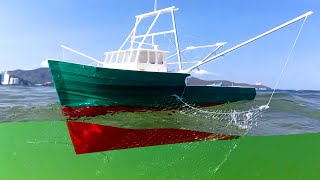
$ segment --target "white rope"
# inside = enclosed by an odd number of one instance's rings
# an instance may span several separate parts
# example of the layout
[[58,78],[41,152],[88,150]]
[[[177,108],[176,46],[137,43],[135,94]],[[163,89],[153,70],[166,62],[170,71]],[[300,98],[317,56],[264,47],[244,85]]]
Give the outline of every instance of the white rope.
[[[212,112],[200,109],[200,108],[193,107],[193,106],[183,101],[182,98],[175,94],[171,96],[178,98],[176,99],[180,101],[184,104],[184,106],[194,110],[196,110],[203,113],[214,114],[226,115],[230,115],[230,112]],[[249,110],[245,111],[232,111],[233,114],[239,114],[250,113],[256,111],[261,111],[265,109],[267,109],[270,107],[267,105],[263,105],[257,108],[253,108]]]
[[284,65],[277,81],[273,89],[273,91],[267,104],[266,105],[266,106],[270,106],[269,105],[272,99],[276,89],[277,89],[279,83],[282,78],[284,71],[286,68],[289,62],[291,56],[296,45],[296,43],[299,37],[305,22],[308,16],[307,15],[304,19],[304,20],[297,35],[295,40],[290,51],[289,55],[287,57],[286,61]]

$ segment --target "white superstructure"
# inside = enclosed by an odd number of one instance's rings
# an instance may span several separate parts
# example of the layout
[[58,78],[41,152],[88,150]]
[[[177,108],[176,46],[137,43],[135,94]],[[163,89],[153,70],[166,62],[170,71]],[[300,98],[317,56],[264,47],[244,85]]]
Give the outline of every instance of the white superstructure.
[[[178,72],[182,72],[182,64],[189,62],[184,61],[182,63],[181,52],[185,51],[189,51],[202,48],[213,48],[212,52],[206,56],[203,60],[205,60],[215,53],[221,47],[227,43],[224,42],[201,46],[190,46],[180,51],[174,12],[179,9],[173,6],[158,10],[154,9],[154,11],[135,16],[136,20],[133,28],[123,43],[117,51],[106,52],[104,61],[101,61],[77,51],[63,45],[61,47],[68,50],[90,59],[96,62],[98,67],[141,71],[162,72],[168,72],[168,64],[172,65],[174,64],[178,66]],[[160,30],[154,27],[158,25],[159,17],[167,14],[171,15],[169,19],[171,21],[168,26],[172,28]],[[163,36],[167,38],[168,42],[174,46],[174,51],[167,51],[161,46],[157,40],[159,36]],[[151,19],[152,20],[151,24],[145,33],[142,29],[144,25],[143,23]],[[169,35],[173,36],[173,40],[168,37]],[[201,61],[199,60],[191,63],[197,63]],[[170,59],[170,64],[166,61]]]
[[[174,12],[179,9],[174,6],[158,10],[156,8],[156,4],[155,2],[154,11],[135,16],[136,19],[134,27],[118,50],[110,52],[106,52],[104,61],[98,60],[82,53],[62,45],[61,47],[68,50],[90,59],[96,62],[98,67],[141,71],[164,72],[168,72],[168,68],[167,65],[172,64],[178,65],[177,73],[188,73],[209,62],[225,55],[239,48],[255,41],[278,30],[302,19],[307,17],[313,13],[312,10],[306,13],[278,26],[272,29],[250,39],[239,44],[220,53],[215,54],[220,48],[226,44],[225,42],[218,43],[202,46],[191,46],[181,50],[179,44]],[[191,62],[182,61],[182,52],[193,50],[200,48],[213,48],[211,52],[204,58]],[[160,30],[154,28],[158,21],[160,16],[165,14],[169,14],[171,23],[168,24],[172,28]],[[165,36],[174,47],[174,52],[165,51],[156,41],[158,36]],[[139,29],[144,20],[153,18],[151,24],[144,34]],[[187,68],[183,69],[182,64],[185,63],[197,63]],[[169,34],[174,36],[174,41],[167,37]],[[168,63],[167,60],[173,60],[170,58],[176,58],[176,61]]]

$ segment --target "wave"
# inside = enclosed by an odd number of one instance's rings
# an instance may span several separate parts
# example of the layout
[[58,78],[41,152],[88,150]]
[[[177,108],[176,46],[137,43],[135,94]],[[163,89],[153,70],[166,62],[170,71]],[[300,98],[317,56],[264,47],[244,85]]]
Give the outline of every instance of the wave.
[[[274,95],[270,104],[270,108],[262,113],[258,120],[258,126],[253,128],[249,133],[252,135],[288,134],[310,132],[320,132],[320,91],[303,91],[277,90]],[[6,88],[0,87],[0,122],[17,121],[64,121],[68,118],[62,114],[61,107],[57,101],[58,99],[54,88],[50,87],[22,87]],[[219,125],[212,122],[204,121],[201,117],[193,118],[187,117],[177,113],[165,112],[147,112],[143,113],[121,113],[114,115],[107,115],[90,118],[84,118],[83,121],[88,121],[131,128],[140,127],[151,127],[155,126],[166,127],[174,127],[189,128],[197,130],[209,130],[211,131]],[[221,110],[229,110],[244,111],[249,109],[258,107],[267,103],[271,95],[271,90],[264,92],[258,92],[254,101],[246,101],[231,103],[224,105],[205,108],[210,111]]]
[[19,105],[0,107],[0,112],[1,116],[0,118],[0,122],[8,122],[35,121],[50,121],[54,120],[57,121],[61,121],[66,120],[66,117],[62,114],[60,105],[56,103],[57,104],[44,105],[38,106],[30,105],[32,106],[22,105],[24,106]]

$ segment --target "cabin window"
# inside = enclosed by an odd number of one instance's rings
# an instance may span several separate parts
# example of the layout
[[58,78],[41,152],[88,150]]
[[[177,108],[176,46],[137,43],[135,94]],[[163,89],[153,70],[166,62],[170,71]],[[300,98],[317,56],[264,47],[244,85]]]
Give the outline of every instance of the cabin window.
[[148,61],[148,53],[145,51],[140,51],[139,59],[139,63],[147,63]]
[[109,63],[110,61],[110,54],[106,54],[105,61],[105,63]]
[[149,63],[151,64],[155,64],[156,61],[155,52],[149,51]]
[[130,55],[130,51],[126,51],[125,54],[124,61],[122,62],[127,63],[128,62]]
[[110,63],[115,63],[116,61],[116,55],[113,53],[111,54]]
[[122,54],[122,58],[120,59],[122,64],[123,62],[124,64],[125,58],[125,54],[126,56],[125,52],[120,53]]
[[130,58],[130,62],[135,62],[136,57],[137,53],[137,51],[132,51],[131,54]]
[[123,52],[119,52],[117,56],[117,63],[121,63],[123,58]]
[[163,64],[163,57],[164,59],[163,53],[159,52],[157,54],[157,63],[159,64]]

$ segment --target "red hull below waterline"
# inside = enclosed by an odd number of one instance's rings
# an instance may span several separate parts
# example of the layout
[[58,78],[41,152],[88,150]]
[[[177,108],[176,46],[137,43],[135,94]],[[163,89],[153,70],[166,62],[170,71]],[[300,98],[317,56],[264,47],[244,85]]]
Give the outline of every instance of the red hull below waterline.
[[239,136],[228,135],[204,132],[189,130],[169,128],[143,129],[133,129],[121,128],[97,124],[82,122],[70,121],[66,121],[68,129],[76,154],[80,154],[113,150],[152,146],[170,144],[180,143],[187,142],[192,142],[206,140],[228,140],[238,138]]
[[[112,114],[114,114],[122,112],[140,112],[155,111],[174,110],[176,109],[163,108],[157,107],[138,107],[118,106],[113,106],[109,107],[103,106],[80,107],[70,107],[64,106],[66,107],[62,107],[62,112],[71,119],[83,117],[93,117],[101,115]],[[207,107],[221,105],[224,103],[218,103],[216,104],[207,104],[200,107]]]

